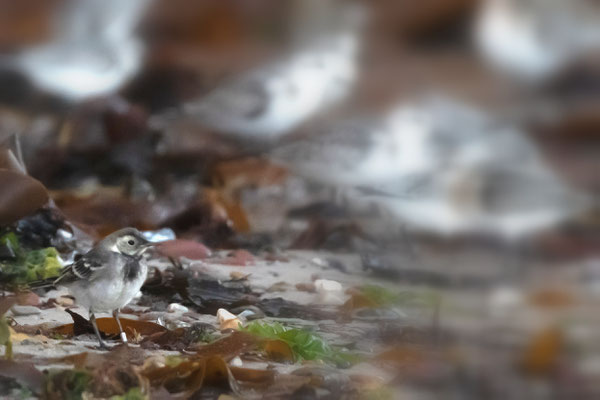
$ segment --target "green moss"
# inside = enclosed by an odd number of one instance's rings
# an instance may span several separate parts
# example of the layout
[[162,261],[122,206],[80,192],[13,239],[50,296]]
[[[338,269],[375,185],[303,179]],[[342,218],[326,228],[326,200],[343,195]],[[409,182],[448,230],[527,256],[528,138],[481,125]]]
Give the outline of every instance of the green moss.
[[358,289],[361,294],[366,297],[379,307],[385,307],[403,305],[413,305],[417,304],[432,305],[439,301],[439,296],[437,293],[430,291],[420,291],[408,290],[396,292],[381,286],[375,285],[365,285],[358,288]]
[[375,389],[368,390],[362,393],[359,398],[362,400],[391,400],[395,399],[393,391],[390,388],[385,386],[380,387]]
[[136,388],[131,388],[126,394],[118,396],[114,396],[110,397],[110,400],[144,400],[148,398],[141,390],[139,387],[134,387]]
[[5,261],[0,264],[0,270],[4,281],[14,284],[23,284],[34,281],[58,276],[62,267],[58,257],[59,255],[55,248],[51,247],[47,248],[28,251],[21,246],[15,233],[11,232],[0,237],[0,244],[10,247],[16,256],[14,260]]
[[296,361],[309,360],[320,360],[332,362],[341,366],[347,365],[357,358],[354,356],[343,352],[334,348],[327,343],[319,336],[306,330],[288,327],[276,322],[268,323],[262,323],[255,321],[240,329],[264,339],[280,340],[288,344],[292,351]]

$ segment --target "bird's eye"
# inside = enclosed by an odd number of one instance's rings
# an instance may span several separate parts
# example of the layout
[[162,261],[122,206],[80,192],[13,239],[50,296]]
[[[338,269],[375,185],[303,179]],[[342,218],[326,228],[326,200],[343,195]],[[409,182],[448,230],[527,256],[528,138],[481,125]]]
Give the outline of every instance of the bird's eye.
[[133,240],[129,240],[127,243],[131,246],[133,246],[135,243],[135,241]]

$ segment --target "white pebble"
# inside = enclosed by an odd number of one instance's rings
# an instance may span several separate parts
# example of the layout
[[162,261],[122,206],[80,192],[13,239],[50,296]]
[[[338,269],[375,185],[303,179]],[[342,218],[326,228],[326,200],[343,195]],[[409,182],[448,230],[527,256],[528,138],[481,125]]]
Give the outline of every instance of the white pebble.
[[230,365],[236,367],[242,367],[243,363],[240,357],[238,356],[237,356],[230,361]]
[[18,316],[34,315],[42,313],[40,312],[42,311],[38,308],[33,306],[21,305],[13,305],[11,309],[13,315]]
[[317,294],[321,303],[335,305],[344,303],[344,298],[343,287],[339,282],[331,280],[323,279],[317,279],[314,283]]
[[184,313],[189,311],[190,310],[186,307],[180,304],[176,303],[170,303],[167,308],[167,312],[172,313],[181,312],[179,313]]
[[523,304],[523,296],[521,292],[515,288],[508,287],[498,287],[491,291],[488,300],[489,311],[492,316],[497,317],[502,317],[510,314],[517,308]]

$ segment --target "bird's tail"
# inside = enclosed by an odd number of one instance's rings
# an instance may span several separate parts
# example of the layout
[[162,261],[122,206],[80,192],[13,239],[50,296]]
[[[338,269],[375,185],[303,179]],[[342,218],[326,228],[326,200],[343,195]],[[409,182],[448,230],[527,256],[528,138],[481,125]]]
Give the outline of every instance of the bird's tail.
[[46,288],[55,287],[56,277],[52,277],[54,278],[51,278],[30,282],[25,285],[25,288],[31,290],[43,288]]

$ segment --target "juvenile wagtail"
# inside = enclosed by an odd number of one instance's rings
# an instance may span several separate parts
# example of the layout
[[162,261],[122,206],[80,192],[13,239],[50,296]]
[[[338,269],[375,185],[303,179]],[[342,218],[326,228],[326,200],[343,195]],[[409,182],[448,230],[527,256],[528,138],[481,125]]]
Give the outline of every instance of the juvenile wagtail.
[[63,268],[59,277],[35,283],[30,286],[34,288],[49,286],[65,286],[75,298],[77,304],[88,309],[91,322],[102,349],[107,349],[106,345],[100,335],[96,322],[95,312],[111,312],[118,325],[122,341],[126,344],[127,340],[118,317],[120,308],[129,303],[140,289],[147,277],[147,265],[141,255],[155,244],[146,240],[136,228],[124,228],[109,235],[83,256],[73,263]]

